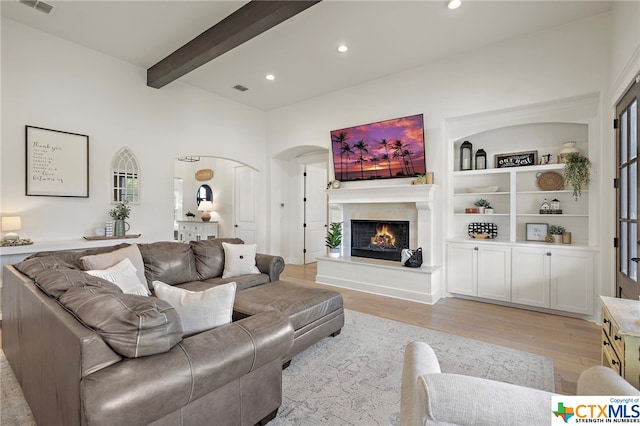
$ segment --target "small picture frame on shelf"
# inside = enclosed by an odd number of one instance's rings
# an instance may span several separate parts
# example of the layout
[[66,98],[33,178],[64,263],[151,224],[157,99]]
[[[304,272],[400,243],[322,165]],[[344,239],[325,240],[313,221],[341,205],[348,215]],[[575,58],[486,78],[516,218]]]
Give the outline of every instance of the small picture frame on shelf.
[[499,154],[494,155],[494,168],[500,168],[515,167],[530,166],[537,165],[537,159],[538,151],[524,151],[520,152]]
[[545,237],[547,236],[548,232],[548,224],[544,223],[526,223],[526,241],[545,241]]

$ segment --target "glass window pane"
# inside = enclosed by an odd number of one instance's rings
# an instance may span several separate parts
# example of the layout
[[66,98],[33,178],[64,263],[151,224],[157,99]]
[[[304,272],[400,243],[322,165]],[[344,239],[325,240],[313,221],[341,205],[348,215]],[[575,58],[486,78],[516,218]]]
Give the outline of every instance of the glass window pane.
[[624,218],[628,218],[628,199],[627,182],[627,178],[629,170],[628,166],[623,166],[620,171],[620,217],[624,219]]
[[627,154],[627,111],[624,111],[620,118],[620,126],[619,130],[620,134],[620,164],[624,164],[628,161]]
[[629,142],[630,158],[635,158],[637,155],[637,100],[634,100],[629,109]]
[[620,222],[620,262],[619,269],[623,274],[627,275],[628,271],[627,267],[628,261],[628,255],[627,246],[628,242],[627,227],[627,222]]
[[[637,256],[637,223],[629,223],[629,231],[630,229],[628,247],[629,245],[629,259]],[[635,281],[637,281],[637,263],[629,260],[629,277]]]
[[630,164],[628,181],[629,185],[629,219],[637,219],[637,162],[635,162]]

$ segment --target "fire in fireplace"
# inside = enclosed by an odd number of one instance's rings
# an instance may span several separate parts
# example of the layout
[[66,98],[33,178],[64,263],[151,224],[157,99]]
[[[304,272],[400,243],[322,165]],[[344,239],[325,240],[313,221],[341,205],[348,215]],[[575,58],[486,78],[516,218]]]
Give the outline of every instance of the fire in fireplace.
[[351,220],[351,256],[397,261],[401,261],[401,252],[403,248],[408,248],[409,242],[409,221],[387,221],[365,220]]

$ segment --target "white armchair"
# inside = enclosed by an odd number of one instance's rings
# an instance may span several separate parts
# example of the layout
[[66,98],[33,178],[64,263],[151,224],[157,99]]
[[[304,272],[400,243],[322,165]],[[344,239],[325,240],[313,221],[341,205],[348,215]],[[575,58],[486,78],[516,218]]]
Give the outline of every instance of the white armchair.
[[[481,378],[452,374],[442,373],[436,355],[428,344],[421,342],[411,342],[406,346],[403,366],[401,396],[401,425],[407,426],[433,424],[448,425],[541,425],[550,423],[552,393],[525,387]],[[577,386],[577,395],[640,395],[639,391],[608,367],[596,366],[586,370],[580,375]]]

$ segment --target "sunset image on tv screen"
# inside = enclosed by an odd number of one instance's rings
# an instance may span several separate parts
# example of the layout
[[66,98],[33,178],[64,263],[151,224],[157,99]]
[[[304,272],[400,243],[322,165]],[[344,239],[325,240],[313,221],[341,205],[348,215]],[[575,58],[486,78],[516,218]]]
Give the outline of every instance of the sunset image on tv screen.
[[409,177],[426,173],[424,139],[423,114],[405,117],[331,131],[332,153],[336,180],[347,181]]

